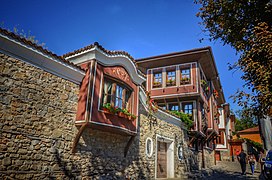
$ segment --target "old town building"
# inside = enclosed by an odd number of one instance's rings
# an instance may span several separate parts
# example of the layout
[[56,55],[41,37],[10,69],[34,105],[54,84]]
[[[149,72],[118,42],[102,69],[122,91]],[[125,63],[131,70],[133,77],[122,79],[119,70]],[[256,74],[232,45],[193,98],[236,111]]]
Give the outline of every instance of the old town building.
[[[223,106],[218,108],[220,114],[219,119],[219,134],[216,140],[216,146],[215,150],[216,156],[216,160],[220,161],[221,160],[225,160],[230,161],[232,158],[233,153],[231,150],[230,142],[233,138],[233,136],[232,136],[235,129],[234,127],[235,119],[235,115],[231,114],[229,104],[224,104]],[[237,148],[233,148],[236,150],[233,152],[236,152]]]
[[[142,59],[135,61],[128,53],[121,51],[108,51],[97,43],[69,53],[59,56],[35,44],[8,31],[0,29],[1,106],[0,173],[1,179],[9,178],[14,179],[55,179],[81,179],[85,178],[98,179],[136,179],[181,178],[185,177],[195,168],[207,167],[214,164],[216,138],[219,134],[218,126],[220,119],[219,107],[224,107],[225,101],[212,53],[210,48],[203,48],[177,53]],[[189,126],[177,116],[169,111],[178,110],[190,115],[193,125]],[[158,103],[159,108],[153,104],[153,100]]]
[[[156,102],[160,108],[170,111],[181,111],[190,115],[193,122],[192,126],[189,129],[189,146],[199,157],[202,167],[209,166],[215,163],[214,157],[216,156],[214,149],[221,147],[216,143],[222,143],[217,141],[219,136],[223,140],[226,135],[231,135],[230,131],[226,132],[225,122],[229,123],[229,106],[226,104],[221,84],[212,51],[210,47],[196,49],[146,58],[136,60],[139,67],[147,76],[146,87],[147,91],[150,91],[151,96]],[[229,124],[227,130],[231,130]],[[216,151],[218,155],[221,151]]]

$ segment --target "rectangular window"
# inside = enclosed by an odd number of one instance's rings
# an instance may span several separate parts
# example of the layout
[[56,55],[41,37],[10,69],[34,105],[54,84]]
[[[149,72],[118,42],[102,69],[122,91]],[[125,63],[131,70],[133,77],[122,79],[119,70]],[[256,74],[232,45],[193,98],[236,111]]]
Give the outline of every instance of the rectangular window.
[[172,86],[176,85],[176,71],[168,71],[167,74],[167,78],[166,85],[168,86]]
[[191,82],[190,78],[191,79],[190,73],[190,69],[188,68],[184,69],[181,69],[181,81],[180,79],[181,84],[190,84],[190,80]]
[[122,87],[118,85],[116,85],[116,90],[115,103],[115,107],[116,107],[122,108],[123,106],[122,107],[123,99],[123,89],[124,91],[123,87]]
[[153,84],[153,86],[154,88],[158,87],[162,87],[162,73],[154,73]]
[[103,106],[104,105],[108,103],[115,107],[122,108],[122,109],[125,108],[129,110],[131,109],[131,96],[132,92],[129,88],[122,84],[107,78],[105,78],[104,81],[104,86],[102,100],[103,101],[101,105]]
[[177,104],[169,104],[168,106],[168,110],[171,111],[179,111],[179,105]]
[[185,114],[188,114],[192,115],[193,113],[193,103],[182,103],[182,107],[183,105],[182,109]]

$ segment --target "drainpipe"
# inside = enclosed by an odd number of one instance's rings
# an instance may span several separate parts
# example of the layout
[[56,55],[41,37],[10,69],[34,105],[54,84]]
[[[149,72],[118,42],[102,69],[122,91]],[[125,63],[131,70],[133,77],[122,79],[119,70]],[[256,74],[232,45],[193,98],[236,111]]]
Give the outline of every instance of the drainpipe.
[[87,74],[89,70],[89,75],[88,92],[87,98],[86,113],[86,119],[85,123],[81,126],[73,142],[72,149],[72,151],[73,155],[76,151],[76,148],[80,138],[82,134],[88,125],[90,120],[90,109],[92,101],[91,96],[91,94],[93,90],[91,84],[94,84],[90,82],[94,82],[93,75],[94,68],[95,62],[94,60],[90,62],[89,68],[86,74]]

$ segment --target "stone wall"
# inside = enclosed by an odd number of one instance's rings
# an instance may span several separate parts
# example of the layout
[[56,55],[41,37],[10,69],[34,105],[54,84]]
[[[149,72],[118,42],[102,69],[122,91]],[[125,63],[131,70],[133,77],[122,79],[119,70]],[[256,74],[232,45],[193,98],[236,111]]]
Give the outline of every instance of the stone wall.
[[221,160],[224,161],[231,161],[232,160],[230,154],[230,153],[228,149],[224,150],[221,150],[220,152]]
[[[148,119],[148,115],[141,103],[139,107],[139,112],[141,113],[140,118],[140,151],[143,156],[144,161],[148,162],[150,167],[151,171],[152,178],[155,178],[155,171],[156,151],[157,147],[156,146],[156,137],[157,135],[174,140],[174,160],[175,176],[176,178],[183,177],[186,172],[190,171],[190,165],[189,158],[188,158],[190,153],[187,144],[187,132],[179,127],[176,126],[159,119],[157,119],[156,123],[152,123],[152,121]],[[147,157],[145,154],[145,142],[147,138],[151,138],[153,142],[153,152],[151,157]],[[183,154],[184,158],[181,160],[179,160],[177,150],[180,144],[183,148]]]
[[210,167],[215,165],[215,162],[214,151],[208,148],[204,148],[205,163],[205,167],[207,168],[211,168]]
[[[145,154],[145,143],[147,136],[153,139],[154,150],[156,133],[174,139],[175,177],[181,177],[183,173],[189,169],[187,165],[187,157],[189,153],[184,138],[184,131],[176,126],[165,122],[158,119],[156,125],[150,126],[150,122],[146,116],[146,111],[140,106],[139,132],[129,149],[127,157],[124,157],[124,150],[129,138],[129,137],[96,130],[88,128],[84,132],[80,140],[75,155],[71,152],[73,140],[78,130],[74,124],[76,112],[78,96],[78,86],[68,81],[48,73],[40,69],[8,56],[0,53],[0,94],[0,118],[0,179],[55,179],[123,179],[127,178],[134,179],[153,179],[155,176],[155,151],[153,151],[152,157],[148,158]],[[180,161],[177,156],[177,145],[182,142],[184,147],[184,153],[185,159]]]

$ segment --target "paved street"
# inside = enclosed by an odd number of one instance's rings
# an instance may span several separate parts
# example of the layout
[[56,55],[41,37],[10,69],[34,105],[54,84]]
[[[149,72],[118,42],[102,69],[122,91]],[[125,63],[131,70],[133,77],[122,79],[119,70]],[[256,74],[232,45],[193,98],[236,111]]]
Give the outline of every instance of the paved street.
[[252,173],[251,173],[249,165],[247,163],[247,174],[245,175],[241,175],[241,171],[240,164],[237,162],[217,162],[217,165],[216,165],[211,168],[200,172],[196,172],[191,176],[189,176],[189,179],[204,179],[213,180],[218,179],[222,180],[239,179],[255,180],[260,179],[264,179],[260,173],[260,166],[258,165],[253,176]]

